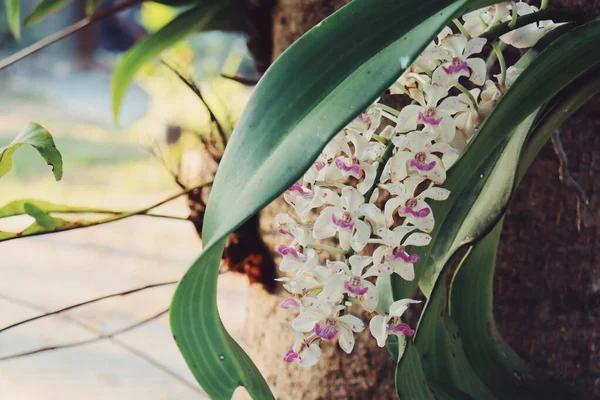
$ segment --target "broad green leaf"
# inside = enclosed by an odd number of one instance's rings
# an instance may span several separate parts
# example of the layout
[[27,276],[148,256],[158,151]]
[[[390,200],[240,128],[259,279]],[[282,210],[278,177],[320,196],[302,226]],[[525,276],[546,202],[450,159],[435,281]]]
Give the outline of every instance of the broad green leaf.
[[216,307],[216,282],[224,241],[231,232],[290,186],[312,163],[329,140],[398,78],[439,31],[468,5],[492,3],[487,1],[469,2],[465,0],[449,3],[444,0],[422,0],[417,8],[412,0],[354,0],[311,30],[287,50],[269,69],[259,84],[230,140],[219,169],[207,209],[204,227],[205,251],[187,273],[176,292],[171,310],[171,327],[180,349],[197,380],[213,399],[229,399],[237,386],[243,385],[255,399],[267,398],[268,388],[245,354],[239,351],[221,324]]
[[164,50],[178,42],[193,32],[209,29],[219,29],[219,22],[227,23],[228,16],[232,11],[232,2],[228,0],[220,1],[205,1],[180,14],[161,29],[142,40],[126,53],[123,59],[118,65],[114,74],[112,84],[113,114],[117,119],[124,95],[135,74],[143,65],[156,57]]
[[0,179],[12,169],[12,159],[13,155],[18,149],[24,145],[29,145],[35,148],[49,165],[51,166],[56,180],[58,181],[62,179],[63,172],[62,165],[63,167],[62,157],[56,146],[50,133],[44,128],[38,124],[34,123],[29,123],[8,146],[0,147]]
[[493,284],[494,270],[497,248],[502,228],[501,221],[485,238],[476,244],[462,262],[453,278],[451,288],[450,307],[452,320],[456,323],[461,335],[463,346],[471,364],[478,375],[497,396],[502,399],[512,398],[516,399],[529,398],[527,394],[523,393],[520,383],[520,377],[529,373],[529,369],[513,350],[504,341],[497,329],[493,316]]
[[[454,275],[451,286],[450,307],[452,319],[458,326],[466,353],[477,374],[499,398],[524,399],[532,398],[531,392],[541,395],[540,391],[549,386],[545,379],[538,377],[534,380],[530,378],[523,380],[524,374],[529,374],[529,370],[524,363],[504,341],[497,330],[493,316],[493,282],[496,254],[502,228],[502,221],[482,240],[475,244]],[[545,117],[538,122],[531,133],[517,170],[516,179],[518,183],[537,154],[553,132],[573,113],[593,96],[600,92],[600,78],[597,67],[583,76],[558,95],[545,112]],[[529,382],[529,391],[524,390],[523,382]],[[552,390],[557,390],[556,385],[551,385]]]
[[436,398],[432,392],[430,387],[424,374],[421,362],[421,357],[415,345],[409,340],[401,358],[398,362],[398,367],[396,370],[395,381],[398,398],[403,399],[436,400]]
[[[449,172],[445,185],[452,193],[449,199],[432,207],[437,220],[432,242],[422,253],[419,275],[421,289],[430,300],[424,309],[417,333],[416,343],[421,353],[437,353],[436,358],[448,361],[448,346],[443,347],[435,346],[435,335],[440,333],[440,327],[434,324],[440,315],[431,294],[435,287],[445,287],[445,276],[440,272],[448,267],[457,251],[479,239],[489,231],[503,213],[512,191],[522,150],[536,116],[535,111],[567,85],[600,61],[600,54],[593,55],[589,46],[600,39],[600,23],[594,21],[563,36],[551,44],[537,57],[529,59],[530,64],[484,124],[459,161]],[[445,382],[471,394],[460,376],[453,376],[448,368],[440,368],[443,363],[424,363],[426,377],[436,379],[444,375],[450,380]],[[414,282],[394,282],[395,298],[411,296],[416,286]]]
[[7,22],[10,30],[15,39],[20,40],[21,38],[21,13],[20,0],[5,0],[5,6]]
[[57,11],[72,0],[41,0],[34,8],[25,19],[24,24],[26,26],[34,24],[39,22],[51,13]]

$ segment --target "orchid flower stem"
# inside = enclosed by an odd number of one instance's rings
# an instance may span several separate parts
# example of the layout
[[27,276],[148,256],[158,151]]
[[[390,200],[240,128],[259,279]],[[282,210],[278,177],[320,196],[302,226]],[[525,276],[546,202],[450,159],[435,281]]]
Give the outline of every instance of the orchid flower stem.
[[502,50],[499,44],[499,42],[493,42],[492,47],[498,59],[501,71],[500,84],[503,89],[504,90],[506,86],[506,79],[507,71],[505,58],[504,58]]
[[382,104],[377,104],[377,106],[376,107],[381,110],[385,111],[390,114],[396,117],[398,117],[400,113],[399,112],[399,111],[389,106]]
[[374,135],[373,133],[372,138],[385,145],[387,145],[389,141],[390,140],[382,136],[375,134]]
[[459,83],[456,83],[455,87],[468,97],[471,102],[473,106],[473,108],[479,115],[480,113],[476,99],[473,96],[469,90]]
[[342,249],[336,247],[324,245],[313,244],[309,244],[305,247],[310,248],[316,250],[320,250],[342,255],[345,255],[347,252]]
[[465,28],[462,23],[458,19],[454,19],[453,22],[463,36],[465,36],[467,40],[471,40],[471,36],[470,35]]
[[429,77],[432,77],[433,73],[433,71],[429,68],[428,68],[421,64],[417,62],[416,62],[413,64],[425,72]]
[[518,11],[515,3],[513,1],[512,6],[512,19],[509,21],[508,26],[511,30],[515,28],[518,20]]
[[548,0],[542,0],[540,9],[543,10],[545,10],[548,6]]
[[324,187],[332,187],[340,189],[343,189],[345,186],[342,184],[337,182],[333,182],[317,181],[316,183],[315,181],[315,186]]
[[410,96],[410,94],[406,88],[402,85],[397,82],[393,84],[392,87],[397,89],[405,94],[405,95]]

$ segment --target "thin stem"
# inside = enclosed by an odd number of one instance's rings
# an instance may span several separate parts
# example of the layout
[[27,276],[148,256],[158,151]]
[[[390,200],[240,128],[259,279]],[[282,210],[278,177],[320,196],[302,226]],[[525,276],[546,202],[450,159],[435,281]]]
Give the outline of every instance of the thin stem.
[[324,187],[334,187],[340,189],[342,189],[346,186],[342,184],[337,182],[333,182],[317,181],[316,183],[315,181],[315,186]]
[[163,59],[160,61],[169,69],[178,76],[180,80],[194,92],[207,109],[209,113],[211,121],[216,125],[222,144],[224,149],[227,143],[227,139],[224,128],[219,121],[211,107],[207,103],[201,91],[194,81],[190,78],[185,76],[178,70],[173,66],[168,63]]
[[243,77],[238,75],[234,76],[230,76],[223,74],[219,75],[226,79],[232,80],[245,85],[248,86],[252,86],[257,85],[259,81],[256,79],[252,79]]
[[344,255],[347,253],[345,251],[339,248],[325,245],[312,244],[308,244],[305,248],[310,248],[316,250],[329,251],[327,252]]
[[467,40],[470,40],[471,38],[470,34],[467,31],[463,25],[458,19],[454,19],[453,22],[458,29],[461,33],[461,34],[467,38]]
[[503,91],[506,87],[506,80],[507,70],[505,58],[504,58],[502,50],[499,44],[499,42],[493,42],[492,47],[498,59],[501,71],[500,84],[503,89]]
[[376,107],[381,110],[385,111],[394,116],[397,117],[399,116],[400,112],[392,107],[382,104],[377,104]]
[[458,89],[464,94],[468,97],[472,104],[474,110],[479,114],[481,114],[480,113],[476,99],[475,99],[470,91],[461,84],[456,82],[455,87]]
[[581,231],[581,224],[585,209],[589,205],[589,201],[585,192],[579,183],[574,179],[569,170],[569,161],[561,140],[559,131],[557,130],[552,135],[551,141],[555,152],[559,160],[559,180],[574,191],[576,195],[577,205],[577,215],[576,224],[578,231]]
[[518,21],[519,16],[518,15],[518,11],[515,3],[513,1],[512,6],[512,17],[510,21],[508,22],[508,26],[511,30],[514,29]]
[[[111,336],[108,340],[115,345],[140,358],[152,365],[164,373],[193,390],[198,392],[203,393],[197,385],[195,385],[172,370],[167,366],[161,363],[146,353],[129,345],[126,342]],[[1,299],[10,303],[20,305],[36,311],[46,312],[45,309],[34,304],[26,301],[8,296],[4,294],[0,294],[0,299]],[[90,333],[97,335],[101,335],[103,333],[96,328],[88,324],[70,316],[63,316],[64,319],[71,322],[82,329]]]
[[375,134],[374,135],[373,133],[372,138],[385,145],[389,142],[389,139],[386,138],[382,136]]
[[10,329],[15,328],[24,324],[51,316],[63,313],[67,311],[91,304],[111,298],[126,296],[135,293],[154,288],[177,284],[179,281],[167,281],[169,282],[164,282],[152,284],[137,288],[121,292],[103,296],[82,302],[67,307],[30,318],[21,321],[0,329],[0,334]]
[[129,0],[113,8],[105,10],[99,10],[90,16],[85,18],[58,32],[43,39],[0,61],[0,71],[9,66],[45,48],[93,24],[143,2],[145,0]]
[[16,233],[12,236],[0,239],[0,242],[12,240],[20,238],[36,236],[59,232],[63,232],[78,229],[101,225],[125,219],[137,215],[143,215],[151,210],[171,201],[179,197],[200,189],[204,187],[212,185],[212,181],[209,181],[196,186],[171,196],[152,205],[136,211],[120,214],[90,223],[77,225],[75,224],[71,224],[63,228],[47,231],[42,231],[25,234],[21,233]]
[[168,313],[169,309],[168,308],[161,311],[156,314],[142,320],[129,326],[107,334],[103,334],[93,338],[74,342],[62,345],[45,347],[34,350],[13,354],[8,356],[0,357],[0,361],[4,361],[41,353],[43,352],[77,347],[82,345],[91,344],[106,339],[110,339],[118,335],[131,331],[159,318],[160,317]]
[[547,9],[548,5],[548,0],[542,0],[540,10],[544,10]]

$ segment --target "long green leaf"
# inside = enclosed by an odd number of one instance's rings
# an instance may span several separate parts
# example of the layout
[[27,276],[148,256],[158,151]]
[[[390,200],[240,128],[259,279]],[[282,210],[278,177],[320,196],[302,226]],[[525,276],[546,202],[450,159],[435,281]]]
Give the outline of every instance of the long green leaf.
[[21,13],[20,0],[5,0],[5,4],[6,16],[9,28],[12,34],[17,40],[21,40]]
[[171,310],[171,326],[178,345],[196,378],[213,399],[229,399],[237,386],[244,385],[254,398],[265,398],[268,388],[244,354],[237,351],[233,342],[221,324],[216,307],[216,280],[224,241],[229,233],[286,189],[308,168],[328,141],[346,124],[363,110],[397,78],[441,29],[468,5],[492,3],[487,1],[469,2],[465,0],[449,3],[443,0],[423,0],[417,5],[411,0],[355,0],[311,30],[285,52],[272,66],[258,85],[229,143],[218,172],[206,213],[203,236],[206,243],[204,252],[187,273],[176,292]]
[[[563,36],[548,46],[538,57],[527,60],[530,64],[483,126],[463,156],[449,173],[445,186],[453,192],[450,199],[433,207],[436,223],[432,243],[423,253],[419,283],[423,291],[430,299],[423,312],[417,333],[417,344],[421,353],[436,353],[443,363],[424,363],[425,375],[436,380],[441,376],[448,379],[447,383],[473,395],[461,377],[449,374],[459,367],[448,362],[448,346],[436,347],[435,335],[444,330],[434,324],[440,314],[431,296],[436,287],[445,287],[445,275],[440,272],[448,268],[452,259],[458,250],[479,239],[488,232],[502,214],[511,195],[523,146],[536,115],[532,113],[568,84],[600,61],[599,55],[590,56],[591,50],[589,46],[600,39],[600,23],[594,21]],[[395,282],[395,298],[410,296],[415,288],[415,283]],[[579,59],[577,65],[570,64],[570,59]],[[445,364],[453,368],[440,368]],[[515,126],[520,123],[520,128],[515,130]]]
[[178,42],[193,32],[202,30],[208,27],[216,17],[227,20],[227,13],[231,11],[231,2],[227,0],[222,1],[205,1],[180,14],[158,31],[150,35],[140,42],[127,52],[115,70],[112,83],[113,113],[117,119],[124,95],[136,72],[145,64],[157,56],[164,50]]
[[11,143],[7,146],[0,148],[0,179],[12,169],[12,161],[13,155],[18,149],[24,145],[29,145],[35,148],[49,165],[51,166],[56,180],[58,181],[62,179],[63,172],[62,165],[63,167],[62,157],[56,146],[50,133],[40,125],[35,123],[30,123],[25,127]]
[[24,24],[28,26],[39,22],[51,13],[57,11],[72,0],[41,0],[34,8],[25,19]]
[[[516,399],[528,399],[532,397],[530,390],[540,395],[539,391],[549,385],[544,380],[536,385],[531,384],[532,379],[526,379],[530,387],[528,391],[524,390],[522,376],[530,371],[524,363],[504,341],[497,330],[493,316],[493,280],[496,256],[502,225],[501,221],[483,240],[474,245],[470,253],[461,264],[452,281],[450,301],[451,316],[459,328],[467,356],[479,376],[499,398]],[[600,76],[597,68],[579,78],[576,82],[559,94],[557,100],[552,102],[544,118],[536,124],[520,161],[516,177],[518,183],[542,146],[559,126],[593,96],[600,92]]]

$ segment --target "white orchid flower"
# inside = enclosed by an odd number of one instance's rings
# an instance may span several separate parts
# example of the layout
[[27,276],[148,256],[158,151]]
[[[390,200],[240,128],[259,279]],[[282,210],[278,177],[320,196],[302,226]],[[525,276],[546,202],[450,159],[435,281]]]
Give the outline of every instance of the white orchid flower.
[[416,130],[419,125],[423,125],[423,131],[433,132],[442,141],[447,142],[451,141],[455,133],[455,122],[451,115],[457,111],[444,108],[441,104],[438,106],[440,100],[447,95],[448,89],[436,84],[425,84],[422,91],[415,89],[410,90],[411,97],[418,102],[418,105],[414,104],[406,106],[401,110],[397,119],[397,131],[402,133]]
[[414,194],[418,185],[425,180],[422,178],[408,178],[402,183],[392,183],[381,186],[390,192],[394,197],[387,201],[384,207],[384,214],[386,221],[386,225],[391,226],[394,222],[394,213],[397,209],[400,217],[406,218],[406,222],[415,226],[419,229],[425,232],[432,232],[434,225],[434,217],[430,207],[425,201],[427,199],[441,201],[448,198],[450,191],[439,187],[430,187],[418,195]]
[[510,11],[509,2],[505,2],[498,4],[489,6],[468,13],[463,16],[464,27],[471,36],[478,36],[489,30],[490,28],[499,24],[508,17],[510,16]]
[[328,268],[334,272],[334,273],[324,286],[323,291],[318,295],[325,301],[332,303],[338,303],[343,299],[343,294],[347,294],[348,296],[358,298],[364,309],[370,312],[374,311],[377,305],[378,297],[376,286],[365,278],[378,275],[371,270],[367,270],[364,274],[363,269],[372,263],[372,258],[367,256],[352,255],[349,259],[350,269],[345,262],[337,261],[327,263]]
[[408,176],[411,171],[415,172],[420,176],[428,179],[439,185],[443,184],[446,178],[446,170],[442,160],[434,153],[441,153],[444,155],[457,153],[455,149],[448,144],[443,142],[431,143],[434,138],[431,133],[415,131],[411,132],[406,135],[399,136],[393,139],[393,143],[400,150],[391,158],[390,171],[392,182],[401,182]]
[[[500,40],[507,44],[520,49],[532,47],[547,33],[551,30],[561,25],[548,20],[548,21],[535,22],[511,31],[501,36]],[[518,16],[522,16],[534,13],[540,11],[537,7],[521,2],[512,5],[517,7],[517,12]],[[508,21],[512,19],[511,14],[504,20]]]
[[373,253],[373,267],[378,275],[383,275],[387,276],[396,273],[404,279],[408,281],[413,281],[415,276],[414,265],[421,258],[416,254],[409,254],[406,250],[406,246],[425,246],[429,244],[431,240],[431,236],[419,232],[406,236],[417,228],[413,226],[400,226],[392,231],[386,228],[379,229],[376,233],[381,239],[371,239],[369,243],[375,243],[382,244]]
[[313,242],[310,231],[306,225],[298,222],[287,213],[279,213],[275,218],[276,230],[282,235],[293,239],[292,245],[299,245],[304,247]]
[[305,296],[313,291],[319,290],[323,288],[327,280],[331,275],[329,270],[323,266],[316,266],[313,270],[305,269],[299,269],[294,277],[287,277],[287,276],[275,279],[277,281],[282,282],[285,289],[293,295]]
[[352,315],[347,314],[339,316],[340,311],[346,308],[343,306],[333,306],[326,304],[320,304],[308,308],[299,314],[291,323],[293,329],[304,333],[313,331],[320,338],[324,340],[332,340],[339,337],[338,343],[342,349],[349,354],[353,349],[355,343],[354,334],[363,331],[365,327],[364,323],[358,318]]
[[486,79],[487,70],[485,61],[480,58],[472,58],[470,57],[481,52],[487,40],[482,38],[475,38],[468,40],[464,35],[450,35],[443,39],[442,46],[450,51],[451,57],[446,62],[438,67],[434,72],[432,78],[433,83],[445,87],[450,87],[458,83],[459,78],[463,76],[467,77],[476,85],[483,85]]
[[313,237],[318,240],[326,239],[334,236],[338,233],[341,248],[345,250],[353,249],[360,252],[366,245],[371,233],[371,228],[367,223],[360,219],[373,210],[368,204],[363,204],[364,199],[360,192],[356,189],[351,187],[345,187],[342,191],[342,195],[340,199],[339,205],[328,207],[324,209],[315,222],[313,228]]
[[294,334],[296,339],[292,348],[284,355],[283,360],[289,363],[295,363],[304,367],[310,367],[316,365],[320,358],[321,354],[321,350],[317,341],[310,337],[305,338],[304,334],[293,329],[289,323],[285,323],[284,325],[290,328]]
[[309,215],[312,210],[321,206],[327,202],[332,197],[337,196],[332,190],[317,186],[310,188],[304,186],[298,182],[295,182],[284,194],[284,200],[292,207],[303,223],[308,222]]
[[408,325],[401,322],[400,318],[412,303],[413,305],[421,302],[410,299],[402,299],[390,304],[389,315],[377,315],[372,318],[369,325],[369,329],[371,333],[376,340],[379,347],[384,347],[388,336],[391,334],[405,336],[412,336],[415,332]]

